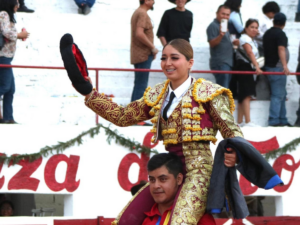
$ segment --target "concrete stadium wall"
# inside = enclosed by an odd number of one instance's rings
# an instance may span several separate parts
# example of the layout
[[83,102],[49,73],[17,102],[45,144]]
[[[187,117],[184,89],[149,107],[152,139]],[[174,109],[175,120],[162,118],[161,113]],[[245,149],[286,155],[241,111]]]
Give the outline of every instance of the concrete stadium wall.
[[[54,0],[48,1],[26,0],[27,6],[36,10],[34,14],[17,13],[17,29],[24,27],[32,34],[26,42],[19,41],[13,64],[18,65],[63,66],[59,51],[59,40],[64,33],[71,33],[84,54],[89,67],[134,68],[130,63],[130,19],[133,12],[139,5],[139,0],[126,1],[122,0],[97,0],[90,14],[86,16],[77,14],[77,7],[73,0]],[[94,124],[95,119],[94,114],[83,106],[83,98],[73,90],[65,71],[22,69],[15,69],[16,85],[16,91],[14,103],[14,110],[15,120],[23,124],[38,124],[42,123],[51,125],[58,124]],[[194,70],[209,70],[209,48],[206,35],[206,28],[214,18],[216,9],[224,0],[205,1],[199,0],[192,0],[186,7],[194,13],[194,23],[191,40],[195,53],[195,61]],[[133,85],[133,72],[100,72],[100,91],[109,94],[113,94],[118,103],[125,104],[129,103]],[[296,69],[299,40],[300,23],[295,23],[294,18],[298,1],[294,0],[278,0],[283,12],[288,16],[288,22],[285,31],[289,39],[289,47],[291,54],[289,65],[291,72]],[[289,120],[292,124],[296,119],[295,111],[298,107],[299,87],[294,76],[289,76],[287,85],[288,95],[287,107]],[[251,105],[251,115],[254,122],[263,126],[267,125],[269,101],[253,101]],[[244,23],[248,18],[255,18],[262,14],[261,8],[267,0],[244,0],[241,11]],[[148,12],[154,24],[154,32],[156,33],[161,17],[164,11],[174,6],[166,0],[156,1],[154,11]],[[166,78],[160,73],[151,73],[149,83],[150,87]],[[195,74],[196,78],[203,77],[214,82],[214,77],[210,74]],[[160,69],[160,53],[152,65],[152,69]],[[159,39],[155,37],[155,44],[160,51],[162,48]],[[89,74],[94,78],[94,71]]]

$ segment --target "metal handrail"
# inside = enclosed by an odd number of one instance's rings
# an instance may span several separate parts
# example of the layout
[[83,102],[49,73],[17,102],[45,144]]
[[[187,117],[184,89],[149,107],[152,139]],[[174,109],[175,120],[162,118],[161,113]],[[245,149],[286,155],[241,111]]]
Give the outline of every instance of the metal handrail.
[[[87,69],[89,70],[98,71],[109,71],[130,72],[163,72],[162,70],[156,69],[140,69],[120,68],[104,68],[98,67],[100,68],[95,67],[91,67]],[[230,71],[210,70],[191,70],[191,73],[212,73],[225,74],[229,74],[227,73],[233,74],[250,75],[255,74],[255,71]],[[41,66],[35,66],[15,65],[10,65],[0,64],[0,68],[18,68],[39,69],[51,69],[55,70],[60,69],[58,70],[63,70],[66,68],[62,67]],[[286,75],[282,72],[264,72],[261,74],[266,75]],[[291,72],[290,75],[296,75],[300,76],[300,72]]]
[[[96,89],[98,92],[99,88],[99,84],[98,86],[99,80],[99,71],[106,71],[127,72],[158,72],[162,73],[163,71],[162,70],[154,69],[140,69],[120,68],[103,68],[91,67],[87,69],[91,71],[91,70],[96,72]],[[190,73],[197,73],[204,74],[208,73],[223,74],[230,74],[247,75],[251,75],[256,74],[255,71],[229,71],[209,70],[191,70]],[[0,64],[0,68],[15,68],[36,69],[42,69],[61,70],[65,70],[65,68],[63,67],[43,66],[35,66],[15,65],[10,65]],[[264,72],[261,74],[266,75],[285,75],[284,72]],[[300,72],[293,72],[289,74],[292,75],[300,76]],[[96,113],[96,124],[98,124],[98,117]]]

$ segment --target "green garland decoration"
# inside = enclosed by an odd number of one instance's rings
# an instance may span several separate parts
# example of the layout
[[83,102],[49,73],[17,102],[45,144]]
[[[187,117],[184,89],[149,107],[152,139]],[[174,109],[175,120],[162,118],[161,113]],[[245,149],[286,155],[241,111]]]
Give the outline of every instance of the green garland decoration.
[[83,142],[83,136],[89,135],[92,139],[96,135],[100,133],[101,128],[105,130],[105,134],[107,135],[107,141],[109,144],[114,140],[116,144],[118,144],[127,148],[132,152],[143,153],[150,155],[151,153],[158,154],[157,150],[152,150],[149,148],[142,145],[138,142],[133,139],[133,140],[126,138],[122,135],[118,134],[117,130],[110,130],[110,126],[106,127],[99,123],[97,126],[90,129],[82,133],[76,137],[68,141],[64,142],[58,142],[58,144],[51,146],[46,146],[41,149],[38,153],[29,154],[15,155],[8,156],[4,155],[0,156],[0,163],[12,164],[16,164],[22,160],[28,160],[31,162],[41,157],[46,157],[53,154],[58,154],[62,153],[67,149],[77,144],[79,147]]
[[282,147],[275,150],[269,152],[265,154],[265,159],[267,160],[271,159],[275,159],[282,155],[287,153],[290,152],[295,151],[297,146],[300,144],[300,137],[293,140],[289,143],[288,143]]
[[[28,160],[31,162],[41,157],[47,157],[50,155],[63,153],[67,149],[77,144],[79,147],[83,142],[83,137],[88,135],[92,138],[100,133],[101,128],[104,129],[105,133],[107,136],[107,141],[110,145],[113,139],[117,145],[118,144],[129,149],[131,152],[144,153],[148,155],[152,154],[158,154],[157,150],[152,150],[149,148],[140,144],[139,142],[126,138],[122,135],[118,134],[117,130],[111,130],[110,126],[106,127],[99,123],[97,126],[90,129],[82,133],[76,137],[66,142],[58,142],[58,144],[51,146],[46,146],[41,149],[38,153],[17,155],[13,155],[9,156],[3,155],[0,156],[0,163],[12,164],[16,164],[22,160]],[[300,143],[300,137],[295,139],[281,148],[274,150],[269,152],[264,155],[266,160],[275,159],[282,155],[296,150],[296,148]]]

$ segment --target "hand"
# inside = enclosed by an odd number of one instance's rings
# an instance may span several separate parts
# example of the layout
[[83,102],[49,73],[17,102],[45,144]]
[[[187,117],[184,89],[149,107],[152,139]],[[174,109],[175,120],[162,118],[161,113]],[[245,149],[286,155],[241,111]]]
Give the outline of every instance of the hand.
[[156,56],[158,52],[158,49],[154,47],[152,50],[151,50],[154,57],[153,60],[156,59]]
[[219,37],[220,35],[223,39],[223,35],[224,36],[226,32],[222,32],[221,28],[222,29],[221,25],[220,24],[220,32]]
[[256,73],[257,75],[261,75],[263,72],[260,68],[256,68]]
[[236,152],[235,150],[231,148],[227,148],[227,152],[228,151],[232,153],[224,153],[224,163],[226,167],[234,167],[237,161],[237,157]]
[[240,42],[239,39],[236,39],[231,43],[235,46],[239,46]]
[[28,33],[25,29],[23,32],[22,30],[19,34],[18,32],[17,38],[20,39],[25,39],[29,37],[30,33]]
[[286,65],[283,69],[285,70],[283,71],[285,74],[286,75],[290,75],[290,72],[288,68],[287,67]]

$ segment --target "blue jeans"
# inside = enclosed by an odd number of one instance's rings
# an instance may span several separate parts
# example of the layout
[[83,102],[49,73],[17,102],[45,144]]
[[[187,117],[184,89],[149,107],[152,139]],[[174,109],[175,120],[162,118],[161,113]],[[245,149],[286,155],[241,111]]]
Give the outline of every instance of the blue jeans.
[[89,6],[90,8],[94,5],[95,1],[96,0],[75,0],[75,2],[77,5],[77,6],[81,8],[83,3],[84,4],[85,4]]
[[[269,119],[268,124],[271,125],[275,125],[280,124],[284,125],[288,124],[288,122],[286,116],[286,108],[285,104],[287,92],[286,91],[287,76],[283,75],[268,75],[267,77],[269,81],[271,89],[271,97],[269,115]],[[272,67],[265,67],[266,72],[283,72],[283,69],[278,67],[270,68]]]
[[[3,96],[3,120],[14,120],[13,115],[13,105],[12,107],[13,100],[13,96],[15,92],[15,84],[13,72],[12,68],[0,68],[0,96]],[[11,64],[12,58],[0,57],[0,64],[12,65]]]
[[[226,88],[229,88],[229,86],[231,78],[232,75],[230,74],[213,74],[215,77],[217,85],[218,84]],[[233,69],[227,64],[220,64],[222,65],[212,66],[211,65],[211,70],[217,70],[226,71],[230,71]]]
[[[149,75],[149,72],[135,72],[135,76],[133,92],[132,94],[131,101],[134,101],[139,99],[142,98],[146,88],[147,88]],[[153,55],[149,55],[148,60],[140,63],[134,64],[135,69],[150,69],[152,61],[153,61]]]

